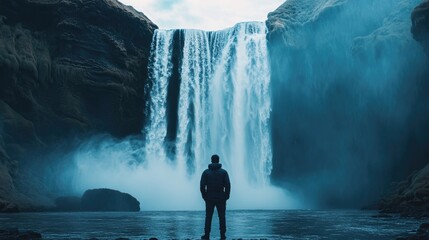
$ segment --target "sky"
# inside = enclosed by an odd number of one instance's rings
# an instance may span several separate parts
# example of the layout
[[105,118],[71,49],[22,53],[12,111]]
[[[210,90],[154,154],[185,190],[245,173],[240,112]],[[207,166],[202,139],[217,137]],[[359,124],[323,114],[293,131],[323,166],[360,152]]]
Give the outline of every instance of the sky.
[[286,0],[118,0],[126,5],[130,5],[139,11],[142,12],[157,25],[162,29],[175,29],[180,28],[210,30],[218,30],[228,28],[240,22],[255,21],[265,21],[269,12],[273,11],[282,4]]

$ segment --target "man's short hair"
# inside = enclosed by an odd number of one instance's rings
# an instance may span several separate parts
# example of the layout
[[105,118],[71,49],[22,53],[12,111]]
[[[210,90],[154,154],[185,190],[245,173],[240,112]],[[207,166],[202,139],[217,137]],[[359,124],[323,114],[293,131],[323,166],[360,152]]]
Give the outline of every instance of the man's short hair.
[[219,156],[215,154],[216,155],[212,155],[211,160],[212,163],[219,163]]

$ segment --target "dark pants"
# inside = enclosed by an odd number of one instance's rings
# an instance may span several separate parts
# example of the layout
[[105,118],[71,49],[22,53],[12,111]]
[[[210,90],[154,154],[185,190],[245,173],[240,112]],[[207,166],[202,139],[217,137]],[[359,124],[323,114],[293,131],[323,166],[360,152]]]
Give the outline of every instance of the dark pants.
[[205,201],[206,203],[206,208],[205,229],[205,234],[209,236],[211,229],[212,217],[214,212],[214,208],[216,207],[218,214],[219,219],[220,231],[221,236],[226,234],[226,219],[225,215],[226,211],[226,201]]

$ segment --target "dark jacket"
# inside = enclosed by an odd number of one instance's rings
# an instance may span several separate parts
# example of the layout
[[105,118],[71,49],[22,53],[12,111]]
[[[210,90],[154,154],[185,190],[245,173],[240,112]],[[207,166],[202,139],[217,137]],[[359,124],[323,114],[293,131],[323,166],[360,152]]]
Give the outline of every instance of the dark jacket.
[[230,182],[229,177],[227,171],[221,168],[223,166],[219,163],[211,163],[208,167],[202,174],[200,184],[200,189],[202,196],[205,201],[217,201],[228,200],[230,196]]

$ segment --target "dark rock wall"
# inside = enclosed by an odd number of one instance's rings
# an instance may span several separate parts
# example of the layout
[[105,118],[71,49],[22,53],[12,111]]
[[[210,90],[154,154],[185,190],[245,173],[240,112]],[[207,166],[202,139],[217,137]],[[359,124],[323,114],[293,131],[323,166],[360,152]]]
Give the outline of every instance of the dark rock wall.
[[[378,206],[382,213],[397,213],[407,217],[425,218],[429,217],[429,164],[422,169],[410,175],[406,181],[399,182],[389,194],[380,202]],[[424,1],[415,8],[412,13],[412,29],[411,29],[414,39],[420,43],[429,58],[429,1]],[[422,148],[426,148],[426,154],[424,157],[429,161],[429,156],[428,152],[429,144],[423,145],[418,141],[414,141],[414,149]],[[418,231],[418,233],[414,239],[425,239],[427,227],[422,225]],[[421,131],[420,135],[427,135],[429,131],[429,121],[421,123],[427,127],[418,130]],[[429,94],[428,93],[427,88],[425,94]],[[424,111],[428,111],[427,107]]]
[[412,15],[412,32],[414,39],[420,42],[428,55],[429,57],[429,1],[425,0],[413,10]]
[[270,14],[267,21],[269,46],[271,61],[273,92],[273,154],[274,168],[272,176],[277,183],[288,187],[293,192],[298,192],[312,204],[324,207],[359,207],[370,203],[379,197],[393,181],[403,179],[413,171],[426,165],[429,159],[429,104],[428,61],[421,47],[412,37],[410,16],[414,7],[419,4],[421,0],[407,1],[369,0],[356,1],[350,0],[325,0],[321,1],[301,0],[289,0]]
[[109,133],[118,137],[139,133],[144,119],[144,87],[147,77],[147,67],[152,36],[157,27],[144,15],[114,0],[1,0],[0,5],[0,185],[0,198],[11,198],[11,191],[14,187],[14,178],[23,159],[34,159],[34,152],[49,151],[48,147],[73,137],[94,132]]

